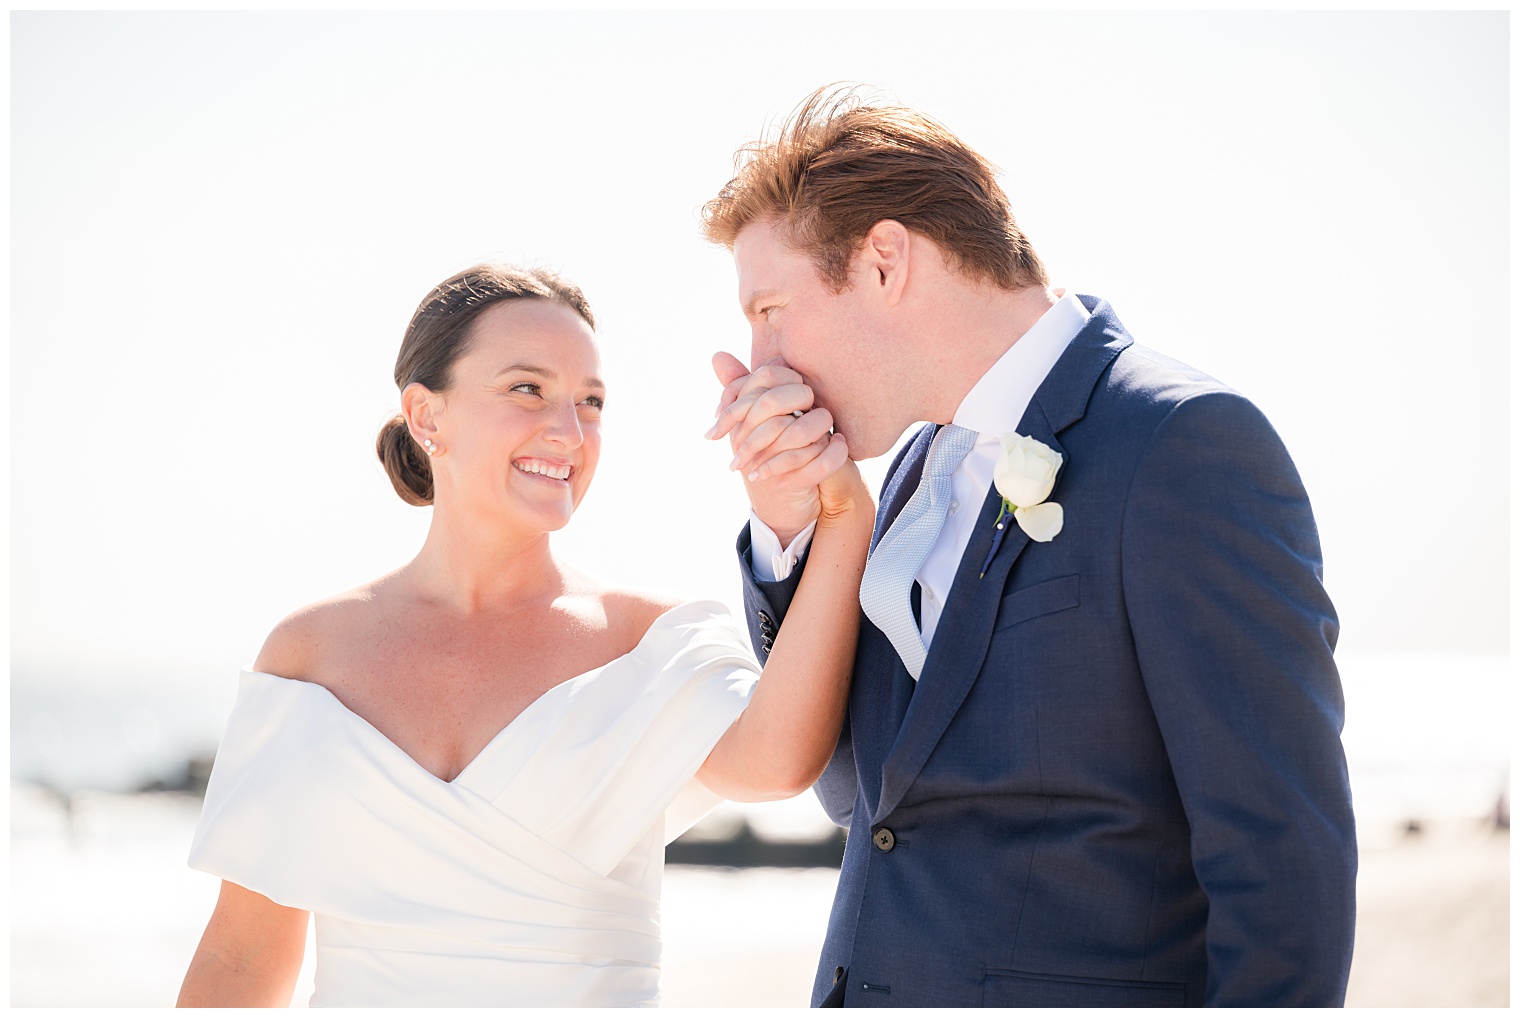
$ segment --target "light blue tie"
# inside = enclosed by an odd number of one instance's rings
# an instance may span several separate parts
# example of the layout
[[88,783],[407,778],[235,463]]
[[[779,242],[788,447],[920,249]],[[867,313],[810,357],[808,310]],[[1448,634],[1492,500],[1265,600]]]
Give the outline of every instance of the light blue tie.
[[918,487],[872,553],[861,581],[860,602],[867,617],[887,636],[914,679],[919,679],[928,653],[911,610],[911,586],[944,526],[952,492],[951,476],[975,444],[978,432],[953,425],[942,427],[933,440]]

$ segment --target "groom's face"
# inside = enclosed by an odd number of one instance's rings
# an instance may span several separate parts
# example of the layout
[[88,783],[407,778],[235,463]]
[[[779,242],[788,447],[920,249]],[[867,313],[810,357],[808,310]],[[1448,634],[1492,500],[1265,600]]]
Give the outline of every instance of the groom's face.
[[[881,322],[863,286],[853,285],[839,293],[820,275],[810,255],[787,245],[780,232],[770,224],[756,221],[739,233],[732,247],[738,272],[740,305],[752,329],[751,370],[767,364],[783,364],[798,372],[813,391],[816,405],[829,409],[837,429],[849,441],[851,458],[875,456],[889,448],[900,432],[882,421],[881,406],[890,405],[889,394],[872,391],[887,373],[877,369],[886,349]],[[881,435],[891,430],[879,450]]]

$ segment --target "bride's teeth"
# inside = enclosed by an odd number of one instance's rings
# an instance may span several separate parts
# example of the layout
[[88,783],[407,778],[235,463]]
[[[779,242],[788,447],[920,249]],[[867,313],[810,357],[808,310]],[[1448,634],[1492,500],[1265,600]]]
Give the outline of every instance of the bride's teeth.
[[521,462],[515,465],[524,472],[543,476],[563,481],[568,479],[573,469],[568,466],[554,466],[545,464]]

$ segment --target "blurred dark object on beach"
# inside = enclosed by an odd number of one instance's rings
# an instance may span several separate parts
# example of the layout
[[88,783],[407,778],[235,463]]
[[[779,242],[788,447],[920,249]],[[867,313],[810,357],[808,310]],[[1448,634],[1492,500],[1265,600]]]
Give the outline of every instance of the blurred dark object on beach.
[[845,832],[837,827],[816,840],[798,841],[770,841],[758,837],[748,823],[740,823],[738,827],[719,840],[689,833],[666,847],[666,864],[699,865],[729,867],[840,868],[845,844]]
[[196,755],[185,761],[178,773],[165,777],[157,777],[138,785],[134,790],[139,793],[162,792],[176,792],[187,793],[199,798],[204,797],[214,760],[212,756]]

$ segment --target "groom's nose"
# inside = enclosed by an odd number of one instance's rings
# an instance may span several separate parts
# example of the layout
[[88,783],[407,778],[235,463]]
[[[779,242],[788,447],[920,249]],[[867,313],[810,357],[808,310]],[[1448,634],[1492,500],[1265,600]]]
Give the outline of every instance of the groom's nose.
[[779,346],[767,328],[762,324],[758,324],[752,327],[752,334],[750,366],[752,372],[765,365],[781,361]]

